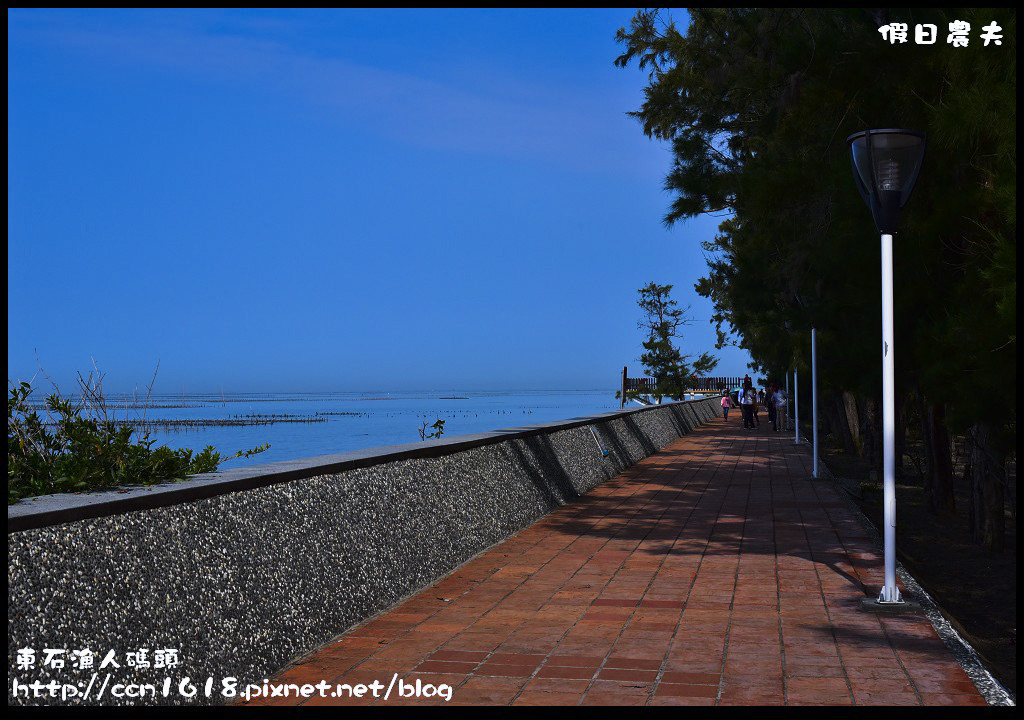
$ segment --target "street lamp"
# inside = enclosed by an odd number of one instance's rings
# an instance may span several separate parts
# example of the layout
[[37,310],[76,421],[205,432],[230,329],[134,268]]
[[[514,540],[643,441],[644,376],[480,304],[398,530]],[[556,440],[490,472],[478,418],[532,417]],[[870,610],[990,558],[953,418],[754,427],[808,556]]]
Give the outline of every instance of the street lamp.
[[892,236],[897,230],[900,209],[907,203],[920,171],[925,148],[925,136],[921,132],[903,129],[862,130],[849,136],[846,141],[850,147],[855,181],[859,192],[871,211],[876,226],[881,235],[882,299],[883,407],[883,446],[884,468],[883,505],[885,567],[885,583],[878,599],[880,605],[905,605],[896,585],[895,566],[895,416],[893,326]]

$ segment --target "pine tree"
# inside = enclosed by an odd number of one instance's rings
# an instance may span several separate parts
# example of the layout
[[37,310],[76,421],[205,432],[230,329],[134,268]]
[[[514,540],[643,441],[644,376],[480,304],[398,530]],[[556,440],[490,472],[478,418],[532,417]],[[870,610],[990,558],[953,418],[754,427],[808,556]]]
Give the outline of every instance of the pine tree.
[[660,402],[665,397],[677,400],[682,399],[687,389],[692,386],[691,373],[702,375],[709,373],[717,364],[717,359],[704,352],[689,365],[690,356],[684,356],[675,343],[680,327],[689,322],[684,316],[684,312],[670,296],[672,285],[659,285],[652,282],[638,291],[640,296],[638,303],[644,314],[639,324],[639,328],[647,331],[648,337],[643,343],[644,352],[640,359],[646,374],[654,379],[655,385],[652,395]]

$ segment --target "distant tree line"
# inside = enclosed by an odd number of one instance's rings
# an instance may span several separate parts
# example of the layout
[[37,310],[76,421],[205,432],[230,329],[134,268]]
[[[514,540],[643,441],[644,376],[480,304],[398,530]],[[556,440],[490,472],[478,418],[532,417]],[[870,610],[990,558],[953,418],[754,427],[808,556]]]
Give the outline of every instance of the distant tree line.
[[[899,459],[909,425],[926,443],[924,477],[931,510],[940,515],[954,511],[952,435],[964,439],[972,527],[976,541],[998,552],[1004,547],[1005,462],[1015,449],[1016,358],[1015,9],[779,9],[691,8],[689,29],[683,35],[664,11],[642,10],[617,35],[625,50],[614,63],[650,71],[644,102],[633,114],[648,136],[671,142],[674,159],[664,185],[673,195],[666,224],[712,212],[725,215],[715,239],[704,241],[709,271],[695,289],[714,303],[719,347],[732,342],[750,351],[756,372],[779,379],[792,367],[810,375],[810,328],[816,327],[822,423],[852,451],[881,466],[880,257],[878,234],[854,185],[846,136],[866,128],[906,127],[927,132],[928,144],[924,167],[895,238],[895,347]],[[890,44],[877,29],[892,22],[908,23],[909,42]],[[968,47],[945,43],[950,22],[970,23]],[[915,24],[936,25],[936,44],[913,43]],[[997,24],[1002,44],[983,44],[982,29]]]

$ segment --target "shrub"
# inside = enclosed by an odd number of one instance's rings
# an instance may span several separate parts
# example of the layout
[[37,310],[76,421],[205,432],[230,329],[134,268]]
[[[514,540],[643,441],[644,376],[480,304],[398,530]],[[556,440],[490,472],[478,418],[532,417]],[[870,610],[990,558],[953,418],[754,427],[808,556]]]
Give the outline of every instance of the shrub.
[[56,391],[45,399],[47,417],[43,418],[28,400],[33,391],[30,383],[11,384],[8,406],[8,504],[25,497],[57,493],[80,492],[131,484],[153,484],[187,477],[194,474],[215,471],[223,461],[239,457],[248,457],[267,449],[269,444],[222,459],[213,446],[208,446],[194,456],[191,449],[172,449],[166,446],[153,447],[156,441],[130,421],[118,421],[110,417],[102,392],[101,380],[83,380],[79,374],[82,396],[74,400],[63,397]]

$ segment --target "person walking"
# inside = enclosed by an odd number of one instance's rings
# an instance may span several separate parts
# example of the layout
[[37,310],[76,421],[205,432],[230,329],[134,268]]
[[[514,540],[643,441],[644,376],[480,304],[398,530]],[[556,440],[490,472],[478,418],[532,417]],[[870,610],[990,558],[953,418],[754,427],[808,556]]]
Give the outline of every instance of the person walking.
[[725,392],[721,400],[721,403],[724,421],[727,422],[729,409],[734,406],[731,397],[728,392]]
[[773,426],[773,431],[777,431],[777,422],[776,409],[774,401],[775,386],[773,384],[768,386],[768,391],[765,396],[764,400],[768,414],[768,422]]
[[741,390],[740,399],[743,415],[744,429],[754,429],[753,404],[754,397],[752,385],[748,379]]
[[776,409],[776,424],[775,431],[778,432],[778,425],[784,425],[783,429],[787,432],[789,428],[787,407],[787,399],[783,389],[781,386],[777,388],[773,398]]

